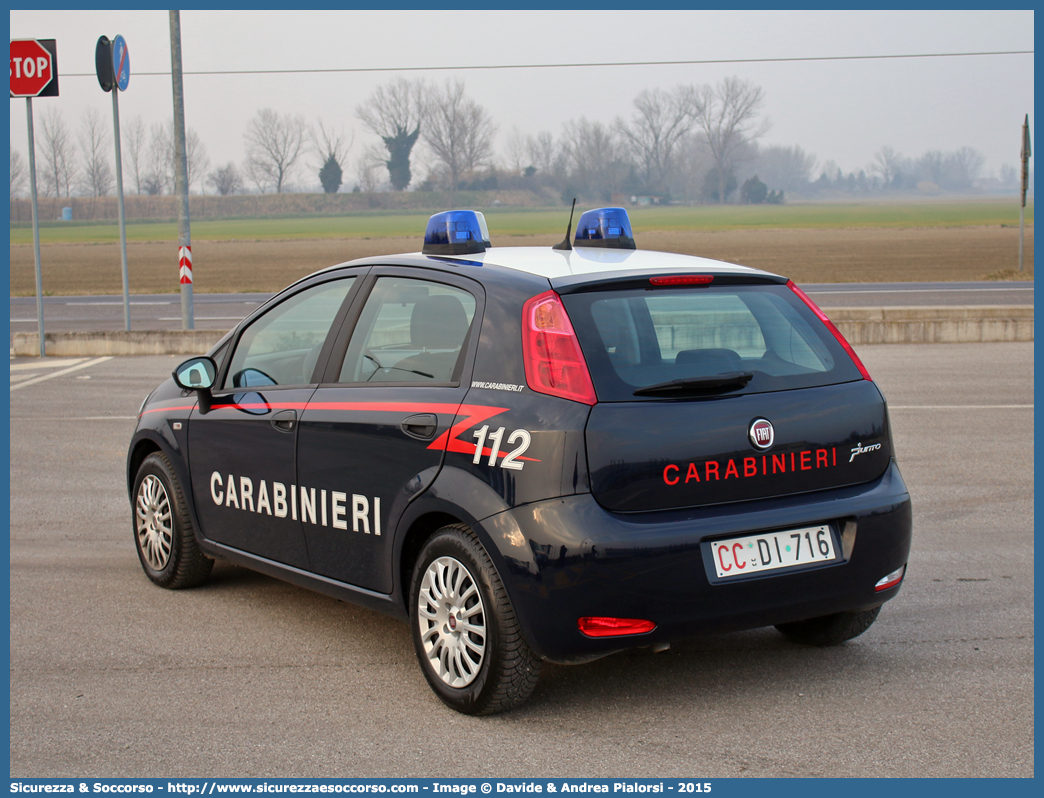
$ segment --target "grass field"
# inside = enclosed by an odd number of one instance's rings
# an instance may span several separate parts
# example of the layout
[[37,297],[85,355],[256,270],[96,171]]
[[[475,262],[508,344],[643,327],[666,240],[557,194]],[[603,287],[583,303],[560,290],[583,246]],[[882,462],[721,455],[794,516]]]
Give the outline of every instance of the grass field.
[[[992,227],[1018,226],[1019,214],[1017,201],[1010,199],[972,202],[922,202],[898,204],[873,204],[652,207],[628,209],[635,236],[648,232],[758,230]],[[429,214],[377,211],[336,217],[243,219],[191,222],[192,241],[265,241],[307,239],[344,239],[417,238],[422,237]],[[494,245],[503,237],[564,234],[569,211],[561,209],[483,209]],[[41,244],[100,243],[119,242],[118,225],[111,222],[48,222],[40,228]],[[177,223],[127,223],[128,242],[177,241]],[[11,228],[11,245],[32,244],[32,230],[23,224]],[[1033,205],[1026,207],[1026,224],[1033,225]]]

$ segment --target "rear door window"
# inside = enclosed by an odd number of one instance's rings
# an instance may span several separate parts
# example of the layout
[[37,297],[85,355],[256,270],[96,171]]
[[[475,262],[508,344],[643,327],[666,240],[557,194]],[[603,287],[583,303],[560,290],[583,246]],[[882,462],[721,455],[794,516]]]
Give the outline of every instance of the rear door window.
[[[750,373],[749,383],[716,393],[753,393],[824,385],[860,379],[861,375],[832,335],[790,290],[780,285],[726,285],[695,288],[607,291],[563,295],[591,371],[598,396],[601,401],[621,401],[664,396],[635,396],[634,391],[675,380],[691,380],[725,374]],[[694,387],[687,395],[705,395],[716,392]]]
[[476,312],[476,300],[472,294],[455,286],[424,280],[383,275],[378,279],[366,302],[345,356],[338,381],[342,383],[389,383],[448,384],[458,382],[467,336]]

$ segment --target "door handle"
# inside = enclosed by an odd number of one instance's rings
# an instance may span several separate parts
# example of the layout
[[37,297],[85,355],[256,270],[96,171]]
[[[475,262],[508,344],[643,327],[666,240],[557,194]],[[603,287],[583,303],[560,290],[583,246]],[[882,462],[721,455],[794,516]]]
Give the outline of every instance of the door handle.
[[297,416],[296,410],[290,409],[277,412],[271,418],[271,425],[277,430],[283,432],[293,432],[296,426]]
[[411,416],[402,421],[400,427],[405,434],[411,437],[421,440],[430,440],[434,437],[438,427],[438,418],[433,414],[420,414]]

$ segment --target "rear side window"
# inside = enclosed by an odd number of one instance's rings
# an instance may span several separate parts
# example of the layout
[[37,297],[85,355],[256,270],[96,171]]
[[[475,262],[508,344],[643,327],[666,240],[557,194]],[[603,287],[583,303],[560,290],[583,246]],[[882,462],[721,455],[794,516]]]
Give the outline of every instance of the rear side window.
[[565,295],[563,299],[577,332],[600,401],[623,401],[664,396],[635,396],[634,391],[675,380],[692,380],[726,374],[751,373],[747,384],[716,391],[698,387],[674,397],[764,392],[816,386],[861,379],[861,374],[827,329],[789,289],[781,285],[723,285],[694,288],[606,291]]
[[453,286],[414,278],[380,277],[367,300],[350,342],[339,376],[341,383],[378,383],[385,382],[431,384],[444,384],[458,381],[464,346],[476,311],[475,297],[471,293]]

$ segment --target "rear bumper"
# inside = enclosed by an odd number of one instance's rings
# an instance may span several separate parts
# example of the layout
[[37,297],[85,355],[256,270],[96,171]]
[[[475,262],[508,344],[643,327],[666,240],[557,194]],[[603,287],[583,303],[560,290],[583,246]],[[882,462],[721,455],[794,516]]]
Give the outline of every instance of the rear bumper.
[[[881,478],[866,484],[784,498],[709,507],[705,509],[621,515],[604,510],[589,493],[531,504],[483,519],[482,528],[499,550],[501,575],[531,646],[541,657],[556,662],[582,661],[631,647],[651,645],[710,632],[736,631],[877,606],[898,594],[899,586],[876,593],[874,583],[907,562],[912,534],[911,500],[894,460]],[[716,581],[708,541],[758,532],[818,525],[830,522],[842,543],[843,560],[802,570],[751,576],[738,581]],[[594,639],[579,633],[577,619],[588,615],[653,620],[658,626],[650,634]]]

